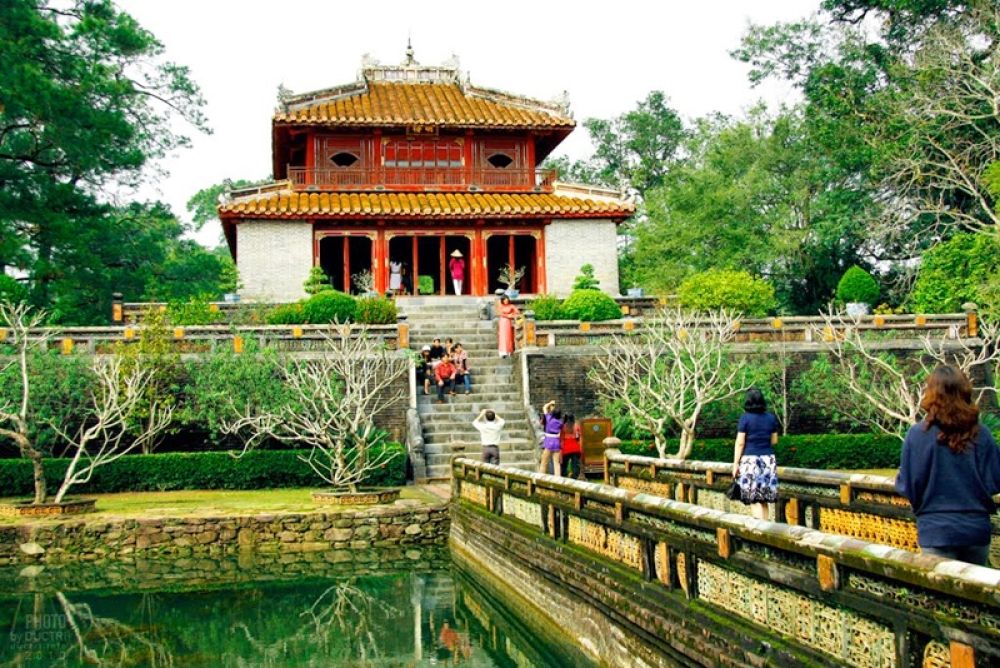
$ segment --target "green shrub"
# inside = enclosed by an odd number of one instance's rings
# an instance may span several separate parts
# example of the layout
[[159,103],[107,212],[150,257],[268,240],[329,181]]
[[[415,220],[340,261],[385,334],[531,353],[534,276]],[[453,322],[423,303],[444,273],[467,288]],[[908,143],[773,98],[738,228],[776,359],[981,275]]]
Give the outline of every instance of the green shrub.
[[312,324],[325,324],[334,322],[343,323],[349,322],[354,319],[356,308],[356,302],[354,298],[344,293],[332,289],[320,292],[305,300],[302,305],[306,322]]
[[310,295],[314,295],[327,290],[334,290],[330,280],[321,266],[315,264],[311,269],[306,281],[304,282],[303,287],[306,293]]
[[[232,489],[243,490],[288,487],[321,487],[326,485],[300,457],[308,453],[303,450],[254,450],[237,459],[227,452],[174,453],[125,456],[97,469],[89,482],[74,488],[74,492],[83,494],[191,489]],[[32,489],[31,463],[25,459],[0,459],[0,497],[18,497],[30,494]],[[395,452],[386,464],[369,475],[363,484],[377,486],[399,486],[405,484],[406,452],[403,446],[394,443],[383,446]],[[44,461],[50,493],[54,493],[64,475],[69,460],[65,458],[51,458]]]
[[711,270],[691,275],[681,283],[677,294],[681,306],[698,311],[708,311],[724,309],[737,311],[748,317],[762,317],[773,311],[777,304],[773,286],[764,279],[755,277],[745,271]]
[[595,270],[592,264],[587,263],[581,266],[579,274],[575,279],[572,290],[590,290],[599,289],[600,281],[594,277]]
[[287,325],[302,324],[306,322],[305,313],[301,301],[294,303],[282,304],[275,307],[267,314],[266,319],[267,323],[273,325]]
[[418,293],[424,295],[429,295],[435,293],[434,284],[434,280],[432,276],[428,275],[421,275],[418,279]]
[[[818,434],[786,436],[780,437],[776,450],[776,458],[779,466],[819,469],[838,469],[853,470],[894,468],[899,465],[901,446],[900,438],[878,434]],[[697,461],[733,462],[733,439],[698,439],[694,443],[690,459]],[[623,453],[650,456],[657,456],[652,442],[623,442],[621,449]],[[677,443],[674,438],[667,451],[676,451]]]
[[357,298],[356,305],[355,321],[359,323],[377,325],[394,324],[397,322],[398,314],[395,301],[381,297]]
[[838,300],[847,303],[864,303],[870,305],[877,303],[880,292],[878,284],[868,272],[857,266],[851,266],[844,274],[839,281],[836,293]]
[[23,302],[28,298],[27,288],[22,283],[0,271],[0,302],[7,302],[15,304]]
[[527,307],[534,312],[535,319],[541,321],[554,320],[558,320],[562,318],[562,301],[556,297],[548,295],[543,295],[530,302]]
[[171,325],[182,326],[211,325],[221,321],[222,317],[218,310],[212,311],[209,297],[192,297],[185,301],[174,301],[169,303],[167,309],[167,320]]
[[620,308],[613,298],[598,290],[575,290],[562,304],[562,315],[568,319],[574,319],[587,322],[604,321],[622,317]]
[[988,306],[987,285],[1000,271],[1000,241],[993,232],[973,234],[957,234],[947,241],[932,247],[923,254],[915,283],[907,301],[908,310],[915,313],[938,313],[961,312],[963,303],[971,301],[983,306]]

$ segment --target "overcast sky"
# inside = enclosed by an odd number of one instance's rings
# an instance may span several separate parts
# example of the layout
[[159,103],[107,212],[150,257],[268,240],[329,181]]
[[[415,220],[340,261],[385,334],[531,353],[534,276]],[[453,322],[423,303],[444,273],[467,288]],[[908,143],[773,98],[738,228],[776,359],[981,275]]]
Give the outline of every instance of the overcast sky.
[[[716,111],[737,115],[761,99],[773,105],[796,100],[788,87],[772,84],[753,89],[747,84],[746,66],[728,56],[749,24],[801,19],[815,11],[819,0],[686,0],[590,2],[514,1],[405,2],[370,0],[365,2],[245,0],[119,0],[118,4],[165,43],[168,59],[189,66],[207,101],[207,112],[214,135],[195,135],[193,146],[164,161],[170,175],[139,195],[166,201],[186,221],[185,201],[198,190],[226,178],[262,179],[270,174],[270,123],[280,83],[296,93],[354,81],[364,52],[386,64],[401,62],[409,33],[418,62],[437,65],[455,53],[476,84],[547,100],[567,90],[575,118],[611,117],[630,109],[651,90],[662,89],[685,119]],[[587,132],[580,126],[556,152],[578,158],[590,153]],[[197,235],[201,243],[214,244],[222,234],[216,226]]]

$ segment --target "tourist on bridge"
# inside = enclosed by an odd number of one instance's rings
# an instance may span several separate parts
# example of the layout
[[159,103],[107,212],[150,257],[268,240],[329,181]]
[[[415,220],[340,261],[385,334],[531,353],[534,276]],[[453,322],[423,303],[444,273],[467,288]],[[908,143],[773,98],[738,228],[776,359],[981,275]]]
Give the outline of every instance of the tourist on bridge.
[[514,321],[520,313],[516,306],[513,305],[509,297],[505,295],[501,299],[498,309],[499,320],[498,331],[498,350],[501,358],[510,356],[514,349]]
[[435,369],[435,373],[438,389],[438,403],[445,403],[444,394],[446,390],[451,397],[455,394],[455,381],[457,373],[457,369],[451,360],[450,356],[445,354]]
[[555,408],[556,403],[554,400],[547,403],[543,408],[543,416],[542,421],[544,430],[543,449],[539,469],[540,473],[547,473],[551,461],[553,475],[561,476],[561,439],[564,422],[561,411]]
[[580,428],[576,422],[574,414],[566,414],[565,421],[561,431],[561,462],[565,477],[577,479],[582,479],[581,461],[582,451],[581,444],[582,436]]
[[769,519],[768,504],[776,502],[778,481],[774,448],[778,440],[779,423],[777,417],[767,410],[765,398],[759,389],[752,388],[745,394],[744,411],[738,423],[734,452],[733,477],[739,486],[742,503],[750,506],[753,517],[760,519]]
[[465,275],[465,262],[462,252],[456,249],[451,254],[451,258],[449,262],[449,271],[452,279],[455,295],[463,295],[463,286]]
[[928,379],[920,405],[925,414],[924,420],[909,429],[903,445],[899,470],[896,480],[896,490],[910,501],[916,518],[918,543],[923,553],[987,566],[991,539],[991,518],[998,509],[991,498],[1000,492],[1000,454],[990,430],[979,422],[979,409],[974,401],[971,382],[962,371],[951,366],[943,365],[936,368]]
[[471,372],[468,361],[468,353],[464,349],[460,342],[456,342],[452,349],[452,359],[457,369],[456,388],[460,382],[463,385],[465,394],[471,394]]
[[485,409],[473,420],[473,426],[479,431],[482,445],[482,462],[500,465],[499,445],[505,421],[501,418],[491,409]]

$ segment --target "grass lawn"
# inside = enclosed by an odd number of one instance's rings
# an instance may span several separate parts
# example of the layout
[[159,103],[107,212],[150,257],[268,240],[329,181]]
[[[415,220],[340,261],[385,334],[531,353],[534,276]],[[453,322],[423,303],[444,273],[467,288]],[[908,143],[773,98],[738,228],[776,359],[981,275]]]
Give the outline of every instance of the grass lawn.
[[[342,507],[312,503],[310,494],[315,488],[283,488],[258,490],[189,490],[80,495],[98,499],[96,512],[80,516],[70,516],[69,519],[85,518],[89,520],[97,520],[115,517],[151,518],[156,517],[188,517],[230,515],[249,515],[257,513],[319,511],[334,512]],[[430,503],[440,502],[441,498],[419,487],[410,486],[402,488],[400,499]],[[0,523],[18,523],[39,521],[35,518],[0,518]]]

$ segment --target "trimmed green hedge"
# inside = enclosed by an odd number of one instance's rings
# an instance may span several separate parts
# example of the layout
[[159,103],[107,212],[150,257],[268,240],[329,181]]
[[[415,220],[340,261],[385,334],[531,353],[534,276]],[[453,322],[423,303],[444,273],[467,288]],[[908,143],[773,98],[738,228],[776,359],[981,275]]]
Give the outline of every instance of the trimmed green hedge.
[[[242,490],[289,487],[321,487],[325,484],[299,456],[307,452],[302,450],[254,450],[237,459],[226,452],[171,453],[147,455],[128,455],[97,469],[90,483],[73,487],[73,493],[97,493],[155,491],[190,489],[223,489]],[[30,462],[25,459],[0,459],[0,497],[17,497],[31,494],[33,487]],[[406,454],[403,445],[391,444],[396,453],[385,465],[367,478],[364,484],[376,486],[399,486],[405,484]],[[64,475],[68,462],[64,457],[44,460],[50,494],[55,492]]]
[[[819,469],[877,469],[898,467],[902,443],[897,437],[875,434],[821,434],[817,435],[793,435],[780,437],[776,450],[776,458],[779,466]],[[734,444],[734,439],[701,439],[695,441],[690,459],[700,461],[732,461]],[[621,451],[626,454],[657,456],[652,442],[622,442]],[[677,442],[674,438],[668,448],[668,452],[676,452]]]

